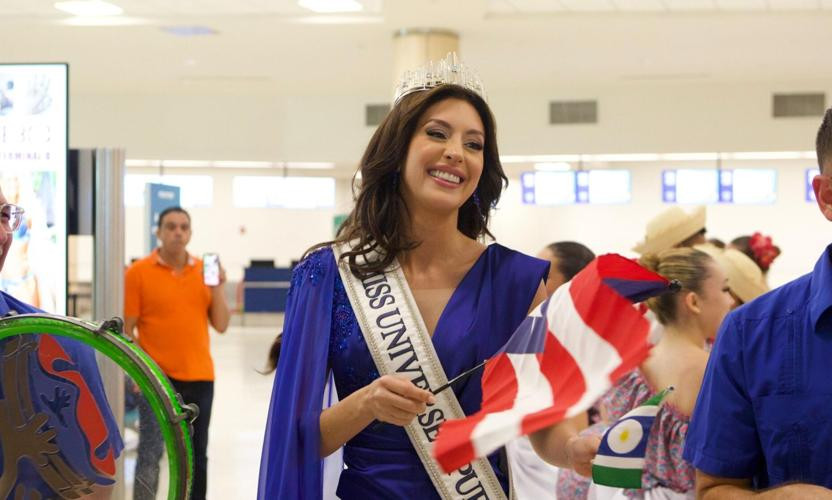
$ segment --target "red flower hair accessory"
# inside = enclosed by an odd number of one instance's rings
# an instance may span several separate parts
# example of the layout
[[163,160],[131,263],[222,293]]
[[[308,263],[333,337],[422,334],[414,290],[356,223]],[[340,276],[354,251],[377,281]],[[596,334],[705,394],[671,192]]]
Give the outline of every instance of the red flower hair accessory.
[[774,245],[770,236],[764,236],[759,232],[754,232],[750,238],[749,242],[749,246],[754,256],[754,259],[760,267],[763,272],[767,271],[772,263],[781,253],[780,248]]

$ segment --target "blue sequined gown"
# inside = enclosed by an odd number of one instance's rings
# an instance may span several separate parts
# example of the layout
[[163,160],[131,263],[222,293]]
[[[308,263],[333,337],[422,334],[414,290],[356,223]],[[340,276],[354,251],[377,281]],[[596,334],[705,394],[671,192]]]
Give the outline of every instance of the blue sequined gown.
[[[284,324],[283,345],[272,396],[261,463],[258,498],[321,498],[321,472],[319,420],[327,374],[331,370],[339,396],[342,400],[379,376],[357,323],[336,267],[332,251],[326,248],[310,255],[295,270]],[[483,253],[461,281],[441,315],[431,340],[448,378],[452,378],[494,354],[508,339],[527,313],[540,283],[548,275],[548,263],[493,243]],[[346,443],[343,450],[345,467],[338,483],[337,493],[340,498],[439,498],[403,428],[376,421]],[[453,387],[466,415],[478,411],[481,403],[480,372]],[[491,456],[491,463],[505,490],[508,480],[497,465],[497,456]]]

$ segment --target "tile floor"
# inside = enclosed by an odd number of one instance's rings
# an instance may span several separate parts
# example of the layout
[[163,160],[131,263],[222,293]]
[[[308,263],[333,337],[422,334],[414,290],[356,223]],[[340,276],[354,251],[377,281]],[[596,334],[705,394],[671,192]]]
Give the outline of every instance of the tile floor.
[[[261,449],[274,375],[262,375],[256,371],[263,369],[268,351],[282,323],[282,314],[246,320],[246,326],[231,326],[225,334],[219,335],[212,331],[211,338],[216,377],[213,409],[211,418],[208,453],[209,469],[207,497],[212,500],[241,499],[252,499],[256,497]],[[132,429],[126,429],[124,437],[126,451],[124,455],[124,500],[132,500],[138,434]],[[169,477],[166,456],[162,457],[160,464],[159,485],[156,498],[162,500],[167,498]],[[121,497],[116,492],[114,498]]]
[[277,319],[270,319],[271,325],[267,326],[246,326],[231,326],[223,336],[212,333],[212,349],[216,376],[214,401],[210,429],[208,455],[209,459],[208,498],[216,500],[233,498],[252,499],[256,497],[261,449],[273,379],[273,375],[262,375],[256,371],[263,369],[268,351],[282,323],[282,315]]

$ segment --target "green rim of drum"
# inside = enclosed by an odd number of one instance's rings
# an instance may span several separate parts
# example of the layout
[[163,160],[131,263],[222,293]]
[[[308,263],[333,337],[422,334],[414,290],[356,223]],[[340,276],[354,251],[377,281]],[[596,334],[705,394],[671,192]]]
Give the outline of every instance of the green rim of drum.
[[0,319],[0,340],[17,335],[34,334],[51,334],[80,341],[105,355],[121,367],[136,383],[151,406],[159,424],[166,447],[169,464],[170,487],[167,500],[184,500],[189,497],[193,472],[193,454],[190,423],[195,413],[185,405],[157,364],[130,340],[121,334],[119,324],[106,322],[101,325],[70,318],[45,314],[27,314]]

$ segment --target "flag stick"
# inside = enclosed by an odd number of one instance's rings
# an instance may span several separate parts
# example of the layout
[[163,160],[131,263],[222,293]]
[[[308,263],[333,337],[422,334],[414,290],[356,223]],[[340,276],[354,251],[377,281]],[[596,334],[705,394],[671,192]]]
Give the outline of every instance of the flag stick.
[[472,368],[465,371],[455,377],[443,385],[431,392],[435,395],[447,389],[457,382],[466,378],[472,374],[477,370],[482,367],[486,364],[487,360],[486,359]]

